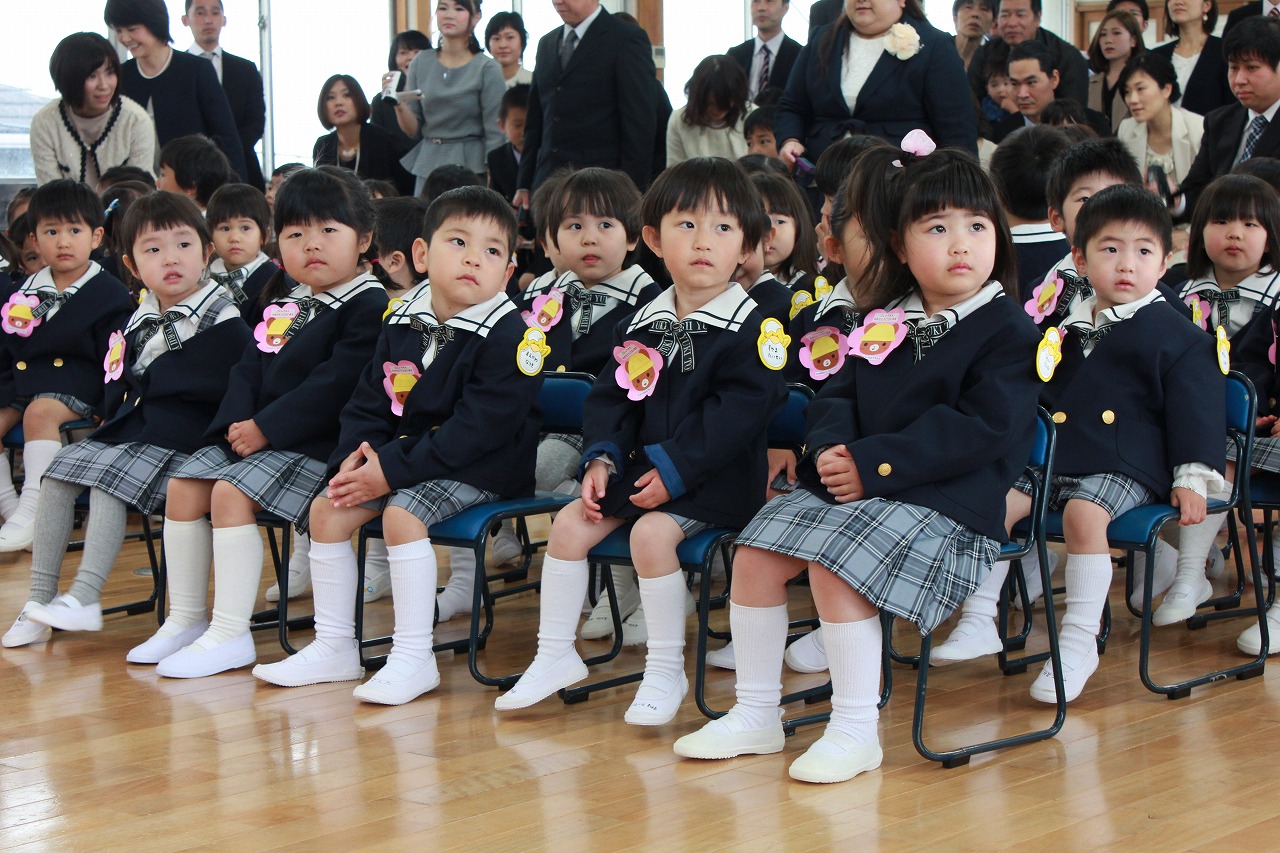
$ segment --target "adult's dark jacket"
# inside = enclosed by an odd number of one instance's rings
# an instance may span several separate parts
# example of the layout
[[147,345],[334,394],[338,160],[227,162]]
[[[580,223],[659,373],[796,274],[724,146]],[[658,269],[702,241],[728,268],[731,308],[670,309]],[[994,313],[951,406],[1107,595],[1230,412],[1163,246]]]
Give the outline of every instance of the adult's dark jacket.
[[229,103],[240,141],[246,171],[241,174],[242,182],[261,189],[265,188],[264,176],[254,148],[262,138],[265,127],[265,104],[262,78],[255,64],[250,60],[222,51],[222,85]]
[[[992,125],[990,140],[998,144],[1006,137],[1017,130],[1026,126],[1022,113],[1014,113],[1009,115]],[[1085,111],[1089,126],[1101,137],[1113,136],[1110,121],[1104,113],[1085,107]]]
[[[776,56],[772,57],[767,87],[785,89],[792,69],[801,52],[802,45],[788,36],[785,36]],[[743,68],[745,73],[750,77],[752,64],[756,49],[756,39],[752,38],[728,50],[727,55],[736,60]]]
[[1263,3],[1259,0],[1254,0],[1244,4],[1231,11],[1228,15],[1223,31],[1223,37],[1234,26],[1247,18],[1261,15]]
[[[402,194],[411,195],[414,188],[414,179],[401,165],[395,142],[391,135],[380,127],[366,122],[360,128],[360,154],[356,174],[363,179],[374,179],[388,181],[396,185]],[[338,143],[337,130],[318,138],[313,148],[313,162],[315,166],[326,165],[338,165]]]
[[[1244,137],[1246,127],[1250,121],[1247,108],[1236,102],[1212,112],[1205,117],[1201,146],[1181,186],[1186,198],[1185,214],[1190,215],[1201,192],[1214,179],[1230,172]],[[1254,157],[1280,157],[1280,121],[1272,121],[1263,133],[1252,153]]]
[[[1088,83],[1089,71],[1087,63],[1080,51],[1075,46],[1041,26],[1034,38],[1050,50],[1060,74],[1060,81],[1057,91],[1057,97],[1073,99],[1083,105],[1088,103]],[[979,102],[987,95],[985,70],[990,60],[998,60],[1002,66],[1006,63],[1011,47],[999,38],[993,38],[978,47],[968,68],[968,78],[971,89]]]
[[[1227,63],[1222,48],[1222,40],[1215,36],[1209,36],[1182,94],[1178,106],[1206,117],[1214,109],[1236,102],[1227,77]],[[1155,47],[1152,51],[1172,60],[1177,41]]]

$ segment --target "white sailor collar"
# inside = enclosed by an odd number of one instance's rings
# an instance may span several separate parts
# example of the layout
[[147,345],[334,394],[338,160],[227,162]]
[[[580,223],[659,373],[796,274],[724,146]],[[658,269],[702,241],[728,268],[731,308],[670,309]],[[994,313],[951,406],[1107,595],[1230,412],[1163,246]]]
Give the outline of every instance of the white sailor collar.
[[195,320],[200,317],[216,303],[222,289],[220,285],[213,281],[207,281],[202,287],[175,305],[164,311],[160,310],[158,300],[153,292],[147,291],[125,328],[126,335],[133,331],[143,322],[170,312],[178,312],[185,315],[185,319]]
[[383,286],[376,278],[365,272],[361,272],[352,280],[317,294],[313,294],[310,287],[305,285],[297,285],[287,296],[284,301],[298,301],[304,298],[311,297],[328,306],[336,309],[351,299],[367,290],[374,289],[382,290]]
[[833,310],[844,307],[857,311],[856,303],[849,288],[848,280],[845,276],[825,294],[817,304],[816,316],[821,317]]
[[652,277],[637,264],[624,269],[616,275],[589,288],[585,287],[576,273],[570,270],[557,277],[547,276],[532,283],[525,293],[528,297],[540,295],[555,287],[563,289],[574,282],[593,294],[599,294],[632,306],[638,301],[643,290],[654,282]]
[[735,333],[746,320],[750,312],[756,309],[757,305],[737,283],[731,283],[726,290],[695,311],[682,318],[678,317],[675,310],[675,286],[670,286],[652,301],[638,311],[626,330],[630,332],[662,319],[678,322],[694,320]]
[[1200,293],[1210,290],[1228,292],[1237,289],[1242,297],[1258,302],[1268,303],[1274,300],[1280,293],[1280,271],[1268,267],[1264,267],[1256,273],[1248,277],[1232,288],[1223,288],[1211,278],[1207,277],[1189,281],[1180,289],[1179,296],[1184,298],[1194,293]]
[[939,322],[944,322],[947,328],[951,328],[978,309],[1005,295],[1003,287],[999,282],[993,280],[988,282],[973,296],[956,305],[930,316],[926,316],[922,300],[918,292],[914,291],[905,297],[885,307],[890,309],[897,308],[904,310],[907,320],[913,320],[920,324]]
[[434,313],[429,284],[424,282],[408,294],[412,296],[394,310],[387,320],[387,324],[412,324],[415,319],[430,326],[442,325],[477,334],[484,339],[497,321],[517,308],[502,290],[487,301],[470,306],[441,324]]
[[1133,302],[1118,305],[1095,313],[1097,302],[1097,295],[1080,300],[1063,321],[1063,325],[1069,327],[1085,327],[1095,329],[1118,323],[1130,318],[1141,308],[1164,300],[1158,289],[1153,289],[1149,294]]
[[61,297],[67,299],[74,295],[82,286],[102,271],[102,267],[96,262],[91,260],[85,273],[59,293],[52,276],[52,270],[47,266],[34,275],[28,278],[21,288],[21,292],[30,295],[37,295],[42,293]]
[[[262,265],[270,260],[266,254],[260,251],[250,262],[239,268],[236,272],[243,272],[243,277],[246,280],[254,274]],[[225,262],[220,257],[215,257],[209,267],[209,274],[226,274],[229,272],[226,267]]]

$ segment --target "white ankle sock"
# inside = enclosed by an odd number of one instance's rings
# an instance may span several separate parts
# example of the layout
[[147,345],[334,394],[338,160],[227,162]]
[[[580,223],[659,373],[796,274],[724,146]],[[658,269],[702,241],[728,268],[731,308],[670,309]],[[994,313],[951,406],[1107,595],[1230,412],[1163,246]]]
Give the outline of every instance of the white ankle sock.
[[50,440],[32,440],[25,442],[23,450],[24,482],[17,508],[6,523],[21,527],[28,527],[34,523],[37,513],[41,478],[61,446],[61,442]]
[[167,619],[157,634],[170,637],[176,636],[184,630],[206,620],[209,578],[213,552],[213,534],[210,521],[204,518],[194,521],[176,521],[166,519],[163,529],[163,540],[168,577],[169,611]]
[[750,607],[730,602],[730,627],[732,632],[736,667],[736,703],[733,710],[751,728],[763,728],[777,723],[782,692],[781,676],[788,622],[786,604],[769,607]]
[[[1178,528],[1178,546],[1177,571],[1174,582],[1174,588],[1181,584],[1189,590],[1205,577],[1206,564],[1210,550],[1214,545],[1216,538],[1227,523],[1230,513],[1225,512],[1205,517],[1204,521],[1194,525]],[[1227,500],[1231,496],[1229,490],[1208,495],[1209,500]]]
[[545,555],[543,562],[539,614],[537,657],[548,663],[555,661],[567,653],[575,651],[575,641],[581,606],[589,579],[588,560],[562,560]]
[[358,569],[355,552],[349,540],[335,543],[323,543],[312,539],[310,554],[313,602],[315,611],[315,642],[324,642],[326,648],[334,652],[347,651],[356,647],[354,610],[358,592]]
[[644,681],[665,688],[677,682],[682,674],[684,665],[685,625],[684,604],[687,593],[684,573],[678,569],[673,573],[657,578],[640,577],[638,581],[641,603],[644,609],[648,634]]
[[19,498],[12,480],[12,473],[8,453],[0,453],[0,518],[7,520],[17,509]]
[[1065,568],[1066,590],[1066,610],[1062,619],[1060,646],[1064,664],[1073,665],[1089,656],[1089,647],[1096,644],[1101,618],[1112,580],[1112,566],[1110,554],[1069,554]]
[[1003,589],[1010,566],[1009,561],[997,561],[987,577],[962,605],[962,618],[972,617],[976,619],[994,620],[997,615],[999,596]]
[[833,693],[831,716],[826,730],[841,732],[860,744],[878,741],[877,727],[882,655],[882,629],[878,615],[857,622],[837,623],[821,622],[829,663]]
[[214,604],[210,627],[197,642],[200,647],[208,649],[246,633],[257,601],[264,553],[261,535],[256,524],[213,529],[212,542],[214,561]]
[[394,616],[393,643],[391,653],[398,657],[408,658],[418,663],[424,663],[432,657],[435,582],[437,569],[435,555],[429,539],[424,539],[387,547],[390,569]]

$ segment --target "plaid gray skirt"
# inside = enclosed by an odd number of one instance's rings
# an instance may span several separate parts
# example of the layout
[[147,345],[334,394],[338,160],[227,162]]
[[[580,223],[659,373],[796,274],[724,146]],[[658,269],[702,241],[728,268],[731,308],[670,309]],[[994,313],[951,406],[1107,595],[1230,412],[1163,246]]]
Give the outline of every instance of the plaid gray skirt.
[[437,522],[450,517],[473,505],[496,500],[498,496],[494,493],[452,480],[430,480],[413,487],[396,491],[388,495],[361,505],[381,512],[390,506],[396,506],[409,512],[429,527]]
[[260,505],[264,510],[291,521],[303,534],[308,530],[310,504],[324,488],[327,467],[324,462],[299,453],[266,449],[242,458],[223,443],[203,448],[195,453],[173,473],[176,478],[226,481]]
[[817,563],[832,571],[880,609],[916,623],[922,635],[932,631],[972,593],[991,571],[1000,549],[1000,544],[936,511],[906,503],[875,498],[844,504],[829,504],[804,488],[768,501],[737,539],[738,546],[750,546]]
[[[1265,471],[1280,472],[1280,438],[1265,436],[1255,436],[1251,456],[1251,466]],[[1228,440],[1228,459],[1233,460],[1237,457],[1234,443]]]
[[97,488],[147,514],[155,513],[164,502],[169,476],[189,457],[185,454],[149,444],[135,442],[113,445],[98,441],[86,440],[63,447],[57,454],[43,476],[59,481]]
[[[1049,487],[1049,509],[1056,511],[1061,510],[1069,500],[1077,499],[1096,504],[1108,512],[1113,519],[1132,509],[1159,501],[1158,497],[1144,486],[1133,479],[1122,474],[1108,472],[1077,477],[1054,474]],[[1027,494],[1031,494],[1031,482],[1024,474],[1015,482],[1015,488]]]
[[16,409],[23,413],[34,399],[53,399],[61,403],[82,418],[88,418],[93,415],[94,407],[83,401],[70,395],[58,393],[39,393],[30,397],[18,398],[10,402],[8,407]]
[[584,448],[584,441],[582,435],[572,434],[549,433],[542,440],[555,440],[568,445],[581,454]]

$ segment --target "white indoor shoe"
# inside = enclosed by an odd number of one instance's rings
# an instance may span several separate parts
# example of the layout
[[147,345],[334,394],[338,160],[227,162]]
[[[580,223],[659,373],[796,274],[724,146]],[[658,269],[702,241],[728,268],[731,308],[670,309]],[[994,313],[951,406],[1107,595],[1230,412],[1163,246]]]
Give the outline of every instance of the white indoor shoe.
[[27,610],[30,619],[53,628],[65,631],[102,631],[103,619],[100,604],[96,602],[91,604],[83,605],[68,594],[57,595],[48,605],[37,605]]
[[126,662],[141,664],[157,664],[188,646],[203,635],[210,625],[207,621],[201,621],[173,635],[168,635],[158,632],[146,641],[130,650],[126,657]]
[[364,669],[360,662],[359,651],[353,640],[347,648],[335,648],[325,641],[317,640],[290,657],[272,664],[260,664],[254,667],[252,674],[259,679],[284,687],[294,687],[324,683],[358,680],[364,676]]
[[6,648],[15,648],[30,645],[43,643],[49,640],[53,630],[46,625],[29,619],[29,609],[41,606],[34,602],[27,602],[22,611],[13,624],[0,640],[0,645]]
[[739,714],[736,706],[721,718],[709,722],[697,731],[679,738],[673,745],[674,752],[683,757],[712,760],[717,759],[726,759],[749,754],[772,754],[783,750],[786,736],[781,723],[782,712],[780,708],[774,720],[766,726],[756,728]]
[[511,689],[496,699],[495,708],[500,711],[523,709],[533,705],[588,677],[588,669],[575,650],[571,649],[556,660],[542,663],[536,656],[528,669]]
[[641,682],[634,699],[624,716],[625,722],[632,725],[649,726],[658,726],[667,724],[675,717],[688,690],[688,679],[681,671],[674,681],[664,676],[647,677]]
[[251,632],[245,632],[223,642],[207,646],[198,640],[160,661],[155,669],[159,676],[171,678],[201,678],[252,665],[256,660],[256,650]]
[[442,682],[434,656],[430,654],[425,661],[409,658],[404,654],[397,656],[393,650],[384,666],[371,678],[353,690],[354,698],[366,702],[385,705],[403,705],[435,689]]
[[836,731],[828,731],[789,766],[788,772],[791,778],[812,783],[835,783],[847,781],[862,773],[879,768],[883,759],[883,752],[878,740],[865,743],[857,743],[844,733]]

